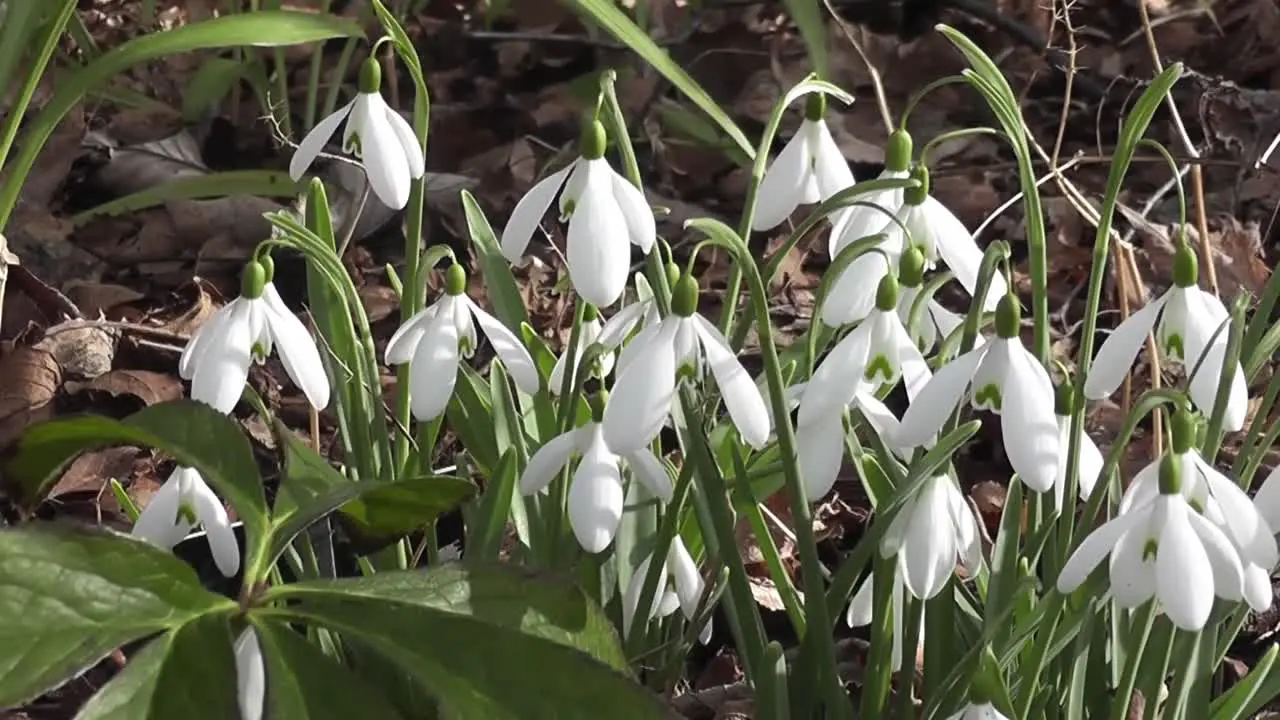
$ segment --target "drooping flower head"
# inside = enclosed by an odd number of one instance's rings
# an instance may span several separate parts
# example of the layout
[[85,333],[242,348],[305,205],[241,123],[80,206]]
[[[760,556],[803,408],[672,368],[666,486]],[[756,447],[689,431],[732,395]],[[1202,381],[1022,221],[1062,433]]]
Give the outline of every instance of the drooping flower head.
[[240,568],[240,555],[238,542],[227,512],[221,501],[194,468],[178,467],[155,494],[139,516],[132,530],[132,535],[167,550],[172,548],[185,538],[192,529],[198,526],[203,527],[216,566],[225,577],[234,577]]
[[287,307],[271,281],[274,269],[270,256],[265,254],[246,264],[242,277],[240,297],[222,308],[193,334],[179,359],[179,375],[192,382],[191,398],[208,404],[226,414],[233,409],[242,395],[251,364],[270,355],[277,348],[287,373],[316,409],[322,409],[328,405],[330,387],[324,366],[315,343],[307,329]]
[[453,263],[446,272],[445,293],[437,302],[413,315],[397,330],[388,343],[385,354],[387,365],[410,364],[410,403],[413,414],[420,421],[433,420],[444,412],[453,393],[461,359],[472,355],[477,347],[476,324],[480,327],[518,388],[530,396],[539,390],[540,378],[533,360],[519,338],[500,321],[485,311],[466,295],[467,275],[461,264]]
[[[899,274],[900,290],[897,309],[903,325],[909,332],[912,340],[922,354],[929,355],[940,340],[944,340],[963,324],[964,318],[946,309],[930,296],[927,300],[920,299],[923,289],[926,264],[923,252],[917,245],[906,249],[899,261]],[[984,344],[985,340],[980,334],[975,340],[975,347]],[[921,302],[924,307],[916,307]]]
[[[641,620],[667,616],[680,609],[688,620],[694,619],[705,588],[705,582],[686,546],[678,534],[673,539],[660,569],[656,591],[647,617]],[[623,613],[623,636],[629,636],[641,602],[641,594],[653,557],[649,556],[636,568],[624,592],[622,605]],[[705,645],[710,641],[713,621],[709,618],[699,632],[699,641]]]
[[289,171],[292,179],[297,182],[311,165],[342,122],[346,120],[342,149],[362,160],[371,189],[376,197],[389,208],[397,210],[404,208],[408,201],[411,181],[423,176],[425,168],[422,146],[412,128],[400,113],[388,106],[380,94],[381,68],[376,58],[370,56],[361,66],[358,94],[349,103],[322,120],[305,136],[291,159]]
[[[554,395],[558,395],[563,387],[566,372],[570,372],[570,379],[577,372],[587,348],[600,341],[603,328],[596,306],[587,303],[578,344],[570,362],[568,348],[558,356],[548,382],[548,390]],[[615,354],[613,348],[604,345],[604,350],[593,358],[589,375],[602,379],[608,376],[614,366]]]
[[[1176,247],[1174,259],[1174,286],[1120,324],[1102,344],[1089,369],[1084,388],[1087,399],[1102,399],[1114,392],[1122,383],[1148,334],[1155,328],[1161,353],[1167,361],[1178,361],[1191,377],[1188,388],[1191,399],[1202,412],[1212,414],[1226,354],[1230,316],[1220,300],[1197,286],[1198,270],[1196,253],[1183,241]],[[1227,398],[1223,426],[1227,431],[1238,431],[1243,428],[1247,413],[1248,393],[1244,373],[1237,362],[1232,374]]]
[[581,155],[567,166],[537,183],[517,204],[502,234],[501,249],[507,259],[514,264],[524,254],[540,221],[558,194],[561,220],[568,220],[566,258],[570,279],[577,293],[591,304],[604,308],[616,302],[625,288],[631,261],[630,245],[634,244],[648,255],[656,239],[655,219],[642,192],[615,171],[604,157],[607,138],[603,124],[593,117],[585,123],[581,143]]
[[722,333],[697,311],[698,287],[695,279],[686,273],[676,282],[672,292],[671,313],[657,325],[648,327],[635,338],[620,357],[617,380],[604,412],[603,425],[605,441],[614,452],[628,452],[649,444],[661,430],[671,410],[677,387],[677,377],[687,369],[695,377],[700,377],[702,361],[709,366],[732,421],[747,444],[758,449],[767,443],[772,427],[771,419],[759,389],[739,361]]
[[760,183],[752,228],[756,231],[765,231],[780,225],[802,204],[814,204],[825,200],[855,183],[853,173],[825,123],[826,97],[820,93],[811,93],[806,98],[805,118],[798,130],[767,170]]
[[[897,214],[903,203],[904,192],[901,188],[876,191],[859,196],[858,200],[865,204],[854,205],[833,213],[828,246],[830,259],[834,260],[844,248],[861,239],[888,230],[893,216]],[[885,168],[877,179],[903,179],[909,177],[913,147],[912,138],[904,129],[898,128],[890,134],[885,152]]]

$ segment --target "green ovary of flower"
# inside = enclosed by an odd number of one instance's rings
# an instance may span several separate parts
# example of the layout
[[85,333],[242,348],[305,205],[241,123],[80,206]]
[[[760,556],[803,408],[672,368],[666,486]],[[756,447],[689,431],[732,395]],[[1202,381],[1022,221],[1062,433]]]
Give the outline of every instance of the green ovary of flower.
[[584,124],[580,140],[580,155],[587,160],[594,160],[603,157],[607,143],[607,137],[604,125],[598,120],[590,119]]

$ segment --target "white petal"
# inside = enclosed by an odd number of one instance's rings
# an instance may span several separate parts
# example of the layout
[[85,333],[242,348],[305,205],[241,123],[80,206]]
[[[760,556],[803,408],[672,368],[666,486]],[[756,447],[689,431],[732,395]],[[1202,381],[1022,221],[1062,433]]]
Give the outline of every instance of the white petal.
[[892,451],[904,460],[909,459],[911,449],[902,447],[897,439],[900,423],[898,419],[889,408],[871,394],[863,390],[859,390],[855,396],[854,403],[862,414],[863,418],[883,441],[887,443]]
[[928,599],[939,593],[953,571],[958,555],[954,535],[937,530],[951,525],[951,517],[941,483],[951,481],[943,476],[930,479],[921,489],[911,509],[911,518],[903,545],[903,581],[908,590],[917,599]]
[[596,341],[608,350],[618,349],[644,317],[648,308],[652,305],[652,301],[638,301],[625,306],[606,321],[602,326]]
[[289,376],[302,391],[314,408],[321,410],[328,406],[330,395],[330,387],[327,375],[316,344],[307,328],[287,309],[274,286],[268,283],[264,290],[267,324],[282,362]]
[[569,221],[566,256],[570,277],[574,287],[585,300],[599,307],[606,307],[616,302],[625,288],[630,267],[630,245],[625,215],[612,194],[611,180],[613,172],[602,158],[582,162],[586,185]]
[[291,179],[297,182],[311,165],[342,122],[350,113],[355,101],[352,101],[320,121],[313,128],[303,139],[295,151],[290,163],[289,172]]
[[909,401],[913,401],[923,387],[931,379],[932,374],[925,359],[895,313],[887,313],[886,317],[889,334],[888,341],[892,352],[896,357]]
[[1249,496],[1234,482],[1225,477],[1201,458],[1198,453],[1193,453],[1193,460],[1201,476],[1206,482],[1214,500],[1219,504],[1226,519],[1226,528],[1241,550],[1241,556],[1259,565],[1270,568],[1280,562],[1280,550],[1277,546],[1273,530],[1257,511]]
[[959,403],[987,352],[989,347],[983,346],[960,356],[943,366],[921,390],[904,415],[898,431],[897,443],[905,447],[917,447],[931,440],[941,428]]
[[234,577],[239,570],[240,564],[240,553],[238,543],[225,508],[222,503],[202,479],[196,474],[190,499],[197,517],[206,532],[206,536],[215,564],[223,575],[228,578]]
[[[983,255],[970,233],[948,208],[931,196],[927,196],[918,214],[932,235],[932,244],[939,256],[954,273],[958,281],[972,296],[977,288],[979,271]],[[983,311],[994,312],[999,300],[1009,292],[1002,273],[996,272],[992,276],[987,296],[984,300]]]
[[1069,593],[1077,589],[1098,565],[1106,555],[1110,553],[1124,534],[1133,530],[1150,519],[1152,505],[1143,505],[1128,513],[1123,513],[1100,526],[1087,536],[1075,550],[1063,568],[1056,582],[1058,592]]
[[369,106],[364,126],[360,128],[361,155],[371,190],[383,204],[392,209],[403,209],[408,202],[411,181],[408,160],[394,131],[387,120],[386,113],[391,112],[379,94],[369,98]]
[[444,412],[455,386],[460,361],[458,329],[456,323],[451,322],[455,302],[454,298],[445,298],[436,317],[432,318],[416,347],[410,363],[410,401],[414,416],[421,421],[428,421],[440,416]]
[[417,347],[430,325],[430,320],[434,318],[439,308],[439,304],[434,304],[417,312],[399,327],[388,342],[384,355],[386,364],[392,366],[403,364],[410,362]]
[[581,448],[594,431],[594,425],[589,425],[582,428],[568,431],[553,438],[538,449],[530,458],[520,479],[520,492],[524,495],[531,495],[542,490],[549,485],[556,475],[569,461],[573,453]]
[[1268,474],[1268,475],[1254,497],[1254,505],[1259,513],[1269,525],[1273,532],[1280,532],[1280,464]]
[[470,311],[493,347],[496,354],[519,389],[526,394],[534,394],[539,390],[540,377],[536,367],[528,351],[519,338],[496,318],[488,313],[468,297],[464,295],[459,298]]
[[1084,393],[1087,399],[1102,399],[1114,392],[1122,383],[1147,336],[1151,331],[1168,297],[1167,293],[1129,317],[1112,331],[1104,341],[1090,366],[1084,386]]
[[864,319],[875,307],[875,295],[880,281],[889,271],[884,257],[879,253],[867,252],[855,258],[834,281],[822,306],[820,313],[822,322],[830,327],[837,328]]
[[633,362],[620,371],[604,411],[603,426],[606,442],[613,451],[620,454],[633,452],[648,444],[659,433],[672,405],[675,391],[675,360],[673,344],[678,325],[664,320],[655,336],[638,351]]
[[[1158,458],[1144,467],[1132,480],[1122,496],[1118,509],[1118,513],[1123,514],[1134,508],[1140,507],[1154,500],[1159,494],[1158,484],[1159,466],[1160,462]],[[1184,463],[1184,484],[1187,480],[1190,466]]]
[[1187,520],[1188,509],[1184,500],[1177,496],[1162,496],[1156,503],[1165,503],[1168,514],[1160,534],[1156,559],[1157,575],[1156,579],[1157,595],[1170,621],[1178,628],[1189,631],[1197,631],[1204,627],[1212,608],[1214,595],[1212,570],[1205,550]]
[[387,122],[403,152],[408,166],[409,173],[412,178],[421,178],[425,173],[424,153],[421,145],[413,129],[402,115],[388,106],[384,106]]
[[1227,536],[1216,526],[1193,511],[1184,514],[1206,554],[1212,574],[1214,591],[1217,596],[1229,601],[1238,601],[1244,597],[1246,578],[1240,555]]
[[[615,364],[615,371],[619,377],[631,363],[657,336],[661,330],[661,321],[653,323],[646,323],[642,330],[634,336],[630,343],[624,346],[619,354]],[[673,354],[673,363],[675,362]]]
[[758,190],[756,210],[753,219],[753,230],[758,231],[770,230],[788,219],[799,203],[807,179],[811,154],[809,148],[809,134],[802,126],[790,140],[765,173]]
[[502,253],[510,262],[515,263],[523,256],[534,232],[571,171],[578,165],[576,161],[538,182],[518,201],[502,233],[501,242]]
[[1142,526],[1119,537],[1111,554],[1109,573],[1111,587],[1115,600],[1121,608],[1131,609],[1150,599],[1155,591],[1155,563],[1144,558],[1148,537]]
[[[648,572],[652,558],[644,559],[633,573],[622,598],[623,622],[623,637],[629,636],[631,627],[639,604],[644,582]],[[659,604],[664,594],[664,590],[668,582],[668,570],[667,565],[664,561],[660,569],[652,604],[646,617],[645,621],[659,613]]]
[[190,527],[187,523],[179,522],[178,517],[181,501],[179,478],[175,477],[182,468],[172,474],[169,478],[151,498],[138,517],[131,532],[132,535],[164,549],[169,550],[186,535]]
[[1002,392],[1002,426],[1005,449],[1013,468],[1028,486],[1040,492],[1049,491],[1053,486],[1062,449],[1059,446],[1058,431],[1054,409],[1054,389],[1048,374],[1040,363],[1019,345],[1012,354]]
[[976,574],[979,570],[982,558],[978,524],[973,512],[954,482],[949,480],[945,484],[944,493],[947,499],[960,558],[962,564],[971,575]]
[[852,628],[867,626],[872,622],[874,609],[873,595],[874,591],[874,575],[868,575],[861,583],[850,601],[845,617],[846,624]]
[[217,351],[222,342],[226,325],[234,316],[235,308],[249,301],[243,298],[237,298],[219,310],[192,334],[179,359],[179,376],[185,380],[191,380],[197,367],[204,355]]
[[861,383],[868,360],[872,327],[865,322],[846,335],[819,364],[812,376],[800,403],[797,417],[799,423],[807,425],[815,422],[820,418],[829,417],[838,409],[842,409],[852,401]]
[[848,162],[839,148],[825,122],[815,122],[816,128],[814,135],[815,139],[813,150],[813,172],[822,201],[827,200],[837,193],[851,186],[856,182]]
[[626,458],[635,478],[639,481],[655,496],[665,503],[671,500],[673,492],[672,482],[662,461],[658,458],[646,447],[627,454]]
[[589,553],[602,552],[612,541],[620,523],[624,502],[624,495],[617,457],[612,454],[597,435],[585,451],[581,462],[572,479],[568,495],[568,513],[572,529],[581,546]]
[[610,167],[610,175],[613,195],[624,217],[630,240],[646,254],[650,252],[656,239],[656,225],[654,215],[642,192]]
[[765,446],[772,431],[770,417],[759,389],[733,353],[723,335],[702,316],[695,313],[692,318],[701,346],[731,418],[745,442],[757,450]]
[[234,653],[237,682],[237,698],[242,720],[258,720],[262,718],[266,687],[264,660],[257,634],[251,626],[245,628],[234,643]]
[[[1210,344],[1202,353],[1187,349],[1192,359],[1185,364],[1189,371],[1199,365],[1199,370],[1191,377],[1188,392],[1196,406],[1207,415],[1213,412],[1217,397],[1218,388],[1227,348],[1225,341]],[[1223,429],[1230,432],[1237,432],[1243,429],[1248,411],[1248,393],[1244,373],[1237,362],[1229,386],[1223,422]],[[1224,328],[1222,337],[1227,336]],[[1188,341],[1187,345],[1192,346],[1192,342]]]
[[667,560],[680,604],[686,618],[692,619],[696,613],[703,591],[704,583],[695,563],[681,539],[677,534],[673,539],[668,551]]
[[807,500],[816,502],[830,491],[836,481],[844,454],[844,426],[841,412],[837,411],[828,416],[820,417],[809,423],[801,423],[797,425],[795,437],[797,458]]
[[1244,583],[1244,598],[1254,612],[1261,613],[1266,612],[1271,606],[1274,600],[1274,592],[1268,570],[1252,564],[1245,568]]
[[[858,199],[884,209],[884,211],[861,205],[851,206],[846,210],[839,227],[835,226],[834,222],[829,241],[829,255],[833,260],[843,248],[860,239],[882,232],[891,221],[891,215],[897,212],[902,203],[902,190],[883,190],[864,195]],[[882,172],[881,178],[887,176]]]
[[210,346],[193,369],[191,398],[208,404],[223,413],[229,413],[239,401],[243,393],[252,359],[253,328],[252,324],[253,306],[249,303],[236,304],[222,328],[219,338],[210,337],[210,342],[219,342],[219,346]]

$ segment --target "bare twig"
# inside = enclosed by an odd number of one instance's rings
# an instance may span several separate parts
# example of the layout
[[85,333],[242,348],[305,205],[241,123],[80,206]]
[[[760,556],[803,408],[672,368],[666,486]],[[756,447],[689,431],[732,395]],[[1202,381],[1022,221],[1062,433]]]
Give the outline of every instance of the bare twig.
[[855,50],[868,72],[876,95],[877,104],[887,134],[892,134],[896,126],[892,118],[881,76],[876,66],[872,63],[847,23],[832,5],[831,0],[823,0],[825,7],[835,20],[842,33]]

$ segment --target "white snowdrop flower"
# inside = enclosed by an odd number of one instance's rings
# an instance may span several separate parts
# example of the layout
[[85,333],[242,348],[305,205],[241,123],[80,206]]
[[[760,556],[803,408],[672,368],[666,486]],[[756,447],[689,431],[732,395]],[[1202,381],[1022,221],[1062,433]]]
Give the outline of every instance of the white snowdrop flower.
[[1255,507],[1274,533],[1280,533],[1280,464],[1269,473],[1253,498]]
[[888,559],[897,555],[904,584],[913,597],[926,600],[936,596],[953,574],[957,560],[972,574],[977,572],[981,559],[981,550],[977,522],[954,480],[947,475],[937,475],[925,481],[894,517],[881,542],[881,556]]
[[947,720],[1009,720],[1009,718],[996,709],[991,703],[969,703],[959,712],[948,717]]
[[[1273,596],[1269,575],[1280,560],[1280,550],[1277,546],[1274,529],[1258,505],[1234,482],[1212,467],[1193,446],[1196,432],[1193,417],[1182,408],[1173,414],[1171,423],[1172,455],[1178,463],[1182,497],[1210,523],[1222,531],[1232,543],[1244,568],[1244,598],[1256,612],[1263,612],[1271,606]],[[1119,513],[1129,512],[1159,497],[1159,460],[1144,467],[1130,484],[1121,500]],[[1236,596],[1223,596],[1230,600],[1240,599]]]
[[[705,589],[705,583],[695,563],[679,535],[673,538],[664,562],[661,566],[649,618],[666,617],[680,608],[687,620],[693,620]],[[636,568],[625,590],[622,603],[623,615],[623,635],[628,637],[639,607],[644,583],[653,557],[648,557]],[[699,632],[699,641],[705,646],[710,640],[713,627],[710,616]]]
[[252,626],[247,626],[240,634],[234,644],[234,654],[237,682],[237,698],[242,720],[262,720],[266,686],[264,659],[256,632]]
[[[930,297],[919,313],[920,317],[913,323],[912,314],[923,289],[923,282],[926,263],[923,253],[918,246],[911,246],[899,258],[899,272],[900,290],[897,310],[903,326],[908,329],[912,341],[922,354],[929,355],[940,340],[944,340],[964,324],[965,318],[946,309]],[[975,339],[975,348],[985,343],[985,339],[979,334]]]
[[1186,631],[1198,631],[1203,628],[1212,610],[1215,594],[1225,599],[1236,600],[1242,598],[1244,580],[1241,560],[1232,542],[1219,528],[1196,512],[1181,493],[1181,462],[1171,452],[1162,457],[1158,471],[1158,495],[1146,503],[1129,507],[1086,537],[1068,560],[1057,580],[1057,590],[1068,594],[1080,587],[1105,556],[1110,555],[1110,577],[1113,597],[1121,608],[1131,609],[1154,597],[1175,626]]
[[738,360],[723,334],[696,311],[698,294],[697,283],[690,275],[684,275],[675,284],[672,294],[672,312],[657,325],[645,329],[631,344],[620,359],[617,379],[603,415],[604,436],[610,448],[619,453],[629,452],[649,444],[658,434],[671,411],[676,391],[677,375],[690,367],[697,376],[702,360],[709,366],[731,419],[745,443],[759,450],[767,443],[772,429],[771,418],[759,389]]
[[[796,451],[807,498],[814,503],[831,490],[838,476],[845,450],[845,409],[856,409],[876,434],[902,459],[909,459],[910,451],[895,444],[895,436],[899,420],[872,392],[870,384],[862,381],[855,391],[852,399],[843,405],[823,403],[815,410],[799,416],[795,429]],[[799,405],[811,383],[799,383],[788,388],[788,395]],[[855,366],[848,369],[856,377],[861,371]]]
[[251,364],[271,354],[273,348],[278,349],[285,371],[316,409],[326,408],[330,395],[330,386],[317,346],[307,329],[287,307],[271,281],[273,267],[268,255],[248,263],[242,276],[241,295],[218,311],[192,335],[179,358],[179,375],[192,382],[191,399],[206,403],[223,413],[229,413],[241,398]]
[[[870,192],[856,198],[863,204],[851,206],[833,214],[831,232],[829,236],[829,255],[833,260],[842,249],[862,238],[884,231],[903,203],[903,189],[890,189]],[[885,169],[876,179],[903,179],[908,178],[912,152],[912,139],[904,129],[897,129],[890,134],[885,153]]]
[[[908,233],[911,245],[922,247],[928,269],[932,269],[939,260],[948,267],[972,298],[977,289],[979,272],[983,256],[972,235],[948,208],[929,194],[930,187],[929,172],[924,166],[917,166],[910,176],[919,181],[920,186],[904,190],[904,202],[897,216]],[[984,311],[994,311],[1000,299],[1009,292],[1003,275],[994,273],[983,306]]]
[[[896,672],[902,668],[904,659],[903,646],[904,632],[905,606],[903,566],[899,555],[899,561],[894,563],[892,575],[891,605],[892,635],[891,666]],[[862,627],[870,625],[874,618],[874,596],[875,576],[873,572],[861,584],[854,594],[847,609],[845,617],[846,624],[852,628]],[[924,623],[922,614],[917,636],[919,646],[923,646],[924,636]]]
[[[1189,374],[1199,365],[1189,384],[1189,395],[1197,407],[1206,414],[1212,413],[1225,358],[1229,333],[1229,313],[1217,297],[1197,287],[1197,261],[1195,252],[1182,242],[1174,253],[1174,286],[1120,324],[1102,344],[1090,367],[1084,388],[1085,396],[1090,399],[1102,399],[1114,392],[1122,383],[1147,336],[1154,328],[1162,355],[1168,360],[1178,360]],[[1237,361],[1227,397],[1223,428],[1233,432],[1243,429],[1247,411],[1248,393],[1243,371]]]
[[[599,341],[602,330],[602,325],[595,306],[588,303],[580,333],[579,340],[572,363],[568,362],[568,348],[558,356],[550,377],[548,388],[552,395],[558,395],[562,389],[567,366],[572,374],[577,372],[587,348]],[[614,353],[610,350],[606,350],[595,357],[591,373],[594,377],[605,378],[612,371],[614,364]]]
[[419,421],[428,421],[440,416],[445,410],[453,392],[461,359],[472,355],[477,346],[476,323],[488,339],[519,390],[531,396],[539,390],[540,378],[534,362],[519,338],[496,318],[482,309],[465,294],[467,280],[465,270],[455,262],[446,272],[445,293],[437,302],[413,315],[397,330],[388,343],[385,354],[386,363],[391,366],[410,363],[410,403],[413,414]]
[[[854,175],[825,123],[826,97],[819,93],[810,93],[806,99],[805,118],[798,130],[767,170],[759,186],[752,230],[759,231],[770,230],[788,219],[799,205],[821,202],[854,184]],[[840,224],[842,220],[838,218],[832,222]],[[843,216],[843,210],[836,215]]]
[[[646,335],[646,331],[656,328],[661,322],[657,306],[647,283],[637,280],[636,285],[638,299],[617,312],[604,323],[596,340],[606,351],[613,353],[621,347],[621,352],[617,353],[613,368],[619,374],[633,356],[637,348],[645,346],[642,339],[651,336],[652,332]],[[638,327],[641,331],[635,335],[634,340],[642,340],[638,344],[634,342],[624,344]],[[671,278],[672,285],[679,276],[677,268]]]
[[509,262],[517,262],[525,252],[540,221],[558,194],[561,219],[568,219],[566,258],[571,283],[579,295],[594,305],[605,307],[617,302],[625,287],[631,262],[630,244],[636,245],[648,255],[656,239],[655,219],[642,192],[615,171],[604,157],[606,136],[602,122],[592,119],[584,127],[580,156],[569,165],[537,183],[517,203],[502,234],[501,250]]
[[311,165],[342,122],[346,120],[343,149],[361,159],[373,194],[386,206],[395,210],[404,208],[409,199],[411,181],[424,175],[424,151],[413,129],[400,113],[388,106],[380,93],[381,71],[377,59],[370,57],[362,64],[359,83],[359,91],[353,100],[316,124],[299,145],[291,160],[289,171],[292,179],[297,182]]
[[195,469],[178,466],[139,515],[132,530],[132,535],[165,549],[172,549],[196,526],[203,526],[215,565],[226,578],[234,577],[240,568],[240,552],[237,539],[225,508],[220,500]]
[[1050,491],[1057,476],[1061,452],[1055,409],[1055,395],[1052,383],[1044,367],[1022,345],[1018,335],[1020,316],[1016,298],[1008,294],[1002,297],[996,312],[996,339],[954,359],[938,370],[910,404],[902,419],[897,439],[904,446],[917,447],[934,438],[962,398],[968,393],[975,408],[1000,413],[1005,451],[1014,470],[1030,488],[1040,492]]
[[581,454],[581,460],[571,479],[568,495],[568,515],[572,529],[581,546],[590,553],[600,553],[612,543],[620,523],[624,506],[624,491],[621,468],[624,464],[645,488],[664,503],[670,500],[673,492],[671,481],[663,463],[646,446],[621,453],[612,451],[605,438],[599,418],[607,394],[602,391],[594,403],[595,421],[555,437],[541,447],[530,459],[520,481],[521,494],[530,495],[542,491],[571,460],[574,454]]
[[[1069,455],[1071,415],[1076,401],[1075,389],[1070,383],[1065,383],[1056,390],[1055,413],[1058,428],[1059,460],[1054,485],[1054,507],[1060,510],[1065,507],[1063,503],[1067,484],[1067,467]],[[1078,451],[1077,473],[1078,483],[1078,495],[1081,500],[1087,500],[1095,486],[1104,464],[1104,460],[1098,448],[1087,432],[1082,431]]]

